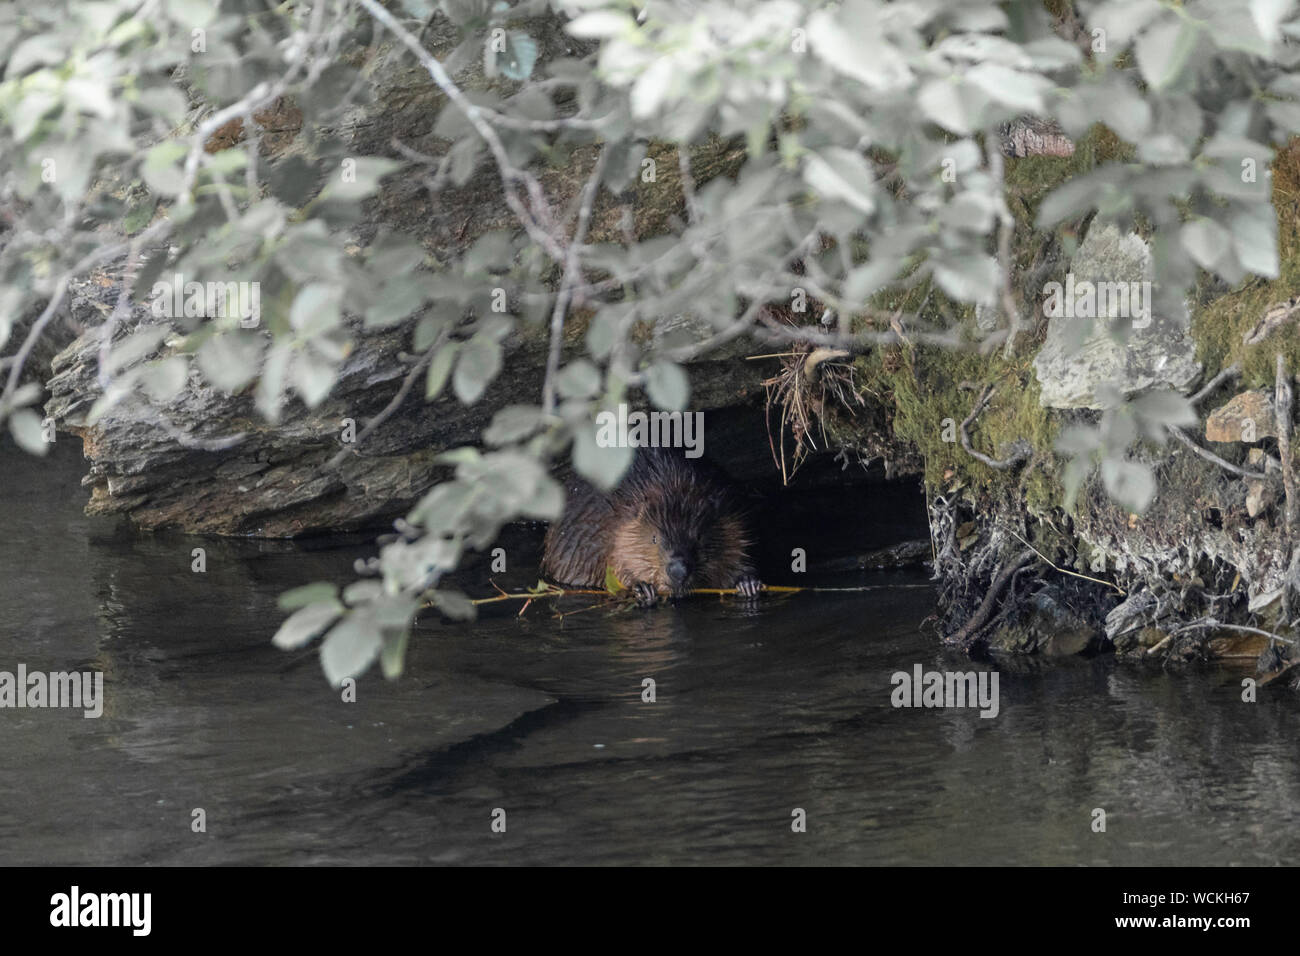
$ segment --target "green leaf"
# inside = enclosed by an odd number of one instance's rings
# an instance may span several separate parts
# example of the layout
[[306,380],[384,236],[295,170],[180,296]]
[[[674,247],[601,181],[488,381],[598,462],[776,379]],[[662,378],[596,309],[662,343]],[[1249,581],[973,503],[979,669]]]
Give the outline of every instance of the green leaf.
[[281,594],[277,601],[277,606],[282,610],[288,612],[304,607],[310,604],[328,601],[337,599],[338,589],[335,585],[325,582],[314,582],[290,590]]
[[403,671],[406,648],[409,640],[409,630],[403,630],[393,634],[389,634],[384,637],[384,643],[380,658],[382,673],[386,679],[394,680],[401,676]]
[[501,370],[503,353],[500,344],[489,337],[476,335],[463,346],[453,376],[453,389],[462,404],[471,405],[477,402],[491,382]]
[[586,359],[577,359],[565,366],[556,377],[556,388],[561,397],[570,398],[591,398],[601,391],[601,374],[598,367]]
[[459,523],[469,504],[470,488],[466,483],[452,480],[440,483],[428,491],[409,513],[407,520],[414,524],[421,525],[431,533],[439,535],[453,531]]
[[1101,472],[1104,486],[1113,499],[1131,511],[1140,514],[1146,510],[1155,496],[1156,486],[1154,474],[1148,466],[1137,462],[1113,458],[1108,458],[1102,461]]
[[204,379],[227,394],[234,394],[243,388],[257,375],[263,347],[261,339],[251,334],[231,332],[212,336],[196,352],[196,361]]
[[177,196],[184,186],[184,174],[179,162],[186,152],[184,145],[172,140],[165,140],[149,150],[141,166],[141,177],[145,183],[153,192],[167,196]]
[[65,45],[73,38],[58,32],[38,33],[26,39],[15,48],[9,56],[6,72],[6,80],[15,80],[32,67],[40,65],[52,66],[65,62],[67,58],[67,50]]
[[292,304],[289,317],[290,325],[305,336],[311,336],[337,327],[341,321],[341,290],[337,285],[324,283],[313,282],[300,289]]
[[583,39],[597,39],[616,36],[636,30],[636,25],[632,19],[625,14],[607,10],[599,10],[578,16],[568,24],[566,30],[572,36]]
[[1277,219],[1273,206],[1268,203],[1260,203],[1247,210],[1234,214],[1231,223],[1231,232],[1233,248],[1242,267],[1264,278],[1275,279],[1279,276],[1279,254],[1277,240]]
[[594,427],[588,426],[575,431],[572,462],[575,470],[599,489],[607,491],[612,490],[618,483],[631,464],[635,450],[627,447],[601,447],[597,442]]
[[680,411],[685,409],[689,396],[690,388],[689,378],[681,366],[669,361],[661,359],[657,361],[646,370],[646,391],[651,400],[658,408],[670,411]]
[[1092,463],[1086,456],[1079,456],[1069,460],[1064,468],[1062,476],[1062,483],[1065,494],[1063,503],[1067,513],[1073,513],[1078,494],[1084,481],[1092,470]]
[[347,157],[342,162],[340,168],[333,173],[321,196],[322,201],[332,200],[343,201],[359,201],[378,191],[380,179],[400,168],[402,164],[397,161],[380,157]]
[[306,644],[332,624],[344,611],[343,607],[335,598],[329,600],[312,603],[298,609],[282,623],[272,640],[273,645],[283,650],[294,650]]
[[927,119],[949,131],[961,135],[970,135],[979,125],[979,93],[972,96],[960,82],[947,77],[941,77],[927,82],[918,95],[917,102],[921,112]]
[[272,422],[278,422],[284,388],[286,371],[292,354],[292,348],[288,342],[279,342],[271,348],[263,366],[262,373],[255,392],[255,406],[263,416]]
[[1174,83],[1182,73],[1199,41],[1199,29],[1191,19],[1170,13],[1147,29],[1138,39],[1135,50],[1139,69],[1144,80],[1155,90],[1162,90]]
[[321,664],[327,679],[332,686],[338,687],[344,679],[358,676],[367,669],[379,653],[382,646],[382,638],[375,616],[365,610],[352,611],[332,628],[322,644],[320,652]]
[[11,123],[15,138],[20,141],[28,140],[36,131],[41,120],[59,105],[60,98],[52,92],[38,89],[27,93],[12,110]]
[[140,375],[140,383],[153,401],[160,404],[170,401],[185,387],[188,379],[189,362],[186,358],[179,356],[172,356],[146,367]]
[[308,349],[296,352],[291,368],[291,376],[295,389],[309,408],[315,408],[324,400],[332,388],[336,379],[336,370],[334,366]]
[[967,81],[977,87],[994,100],[1015,109],[1030,112],[1041,112],[1043,108],[1042,93],[1052,85],[1040,77],[991,62],[983,62],[971,68],[966,75]]
[[881,5],[861,0],[850,0],[838,9],[817,11],[808,21],[807,33],[813,52],[829,66],[874,91],[897,89],[911,81],[912,73],[902,51],[886,35],[881,20],[888,15],[881,12]]
[[169,333],[169,326],[165,323],[160,325],[149,326],[139,329],[117,343],[112,348],[106,367],[110,375],[131,367],[157,350]]
[[1145,432],[1150,436],[1159,436],[1156,440],[1163,441],[1164,435],[1163,428],[1169,426],[1190,428],[1198,424],[1198,417],[1188,398],[1171,390],[1156,390],[1139,396],[1131,402],[1132,411],[1139,419]]
[[431,360],[426,380],[425,396],[427,401],[431,401],[437,398],[443,390],[450,375],[456,357],[461,343],[449,342],[440,347]]
[[94,424],[134,391],[139,370],[133,370],[115,378],[90,408],[86,418],[87,424]]
[[604,579],[604,589],[613,595],[626,590],[625,586],[619,580],[612,566],[607,566]]
[[1179,237],[1183,247],[1195,262],[1203,268],[1213,270],[1227,252],[1231,249],[1232,241],[1231,235],[1214,221],[1207,218],[1200,218],[1183,224]]
[[440,589],[430,592],[430,599],[437,608],[448,617],[458,620],[473,620],[476,616],[476,608],[469,598],[459,591],[447,589]]
[[168,13],[173,20],[187,29],[207,26],[217,15],[218,3],[213,0],[165,0],[165,5]]
[[108,120],[113,116],[113,99],[106,87],[86,77],[74,77],[64,84],[64,95],[68,100],[68,104],[82,112]]
[[491,423],[482,435],[487,443],[498,446],[516,442],[533,433],[539,426],[541,419],[541,409],[535,406],[512,405],[501,408],[495,415]]
[[849,150],[831,147],[818,154],[809,154],[804,167],[804,178],[808,185],[826,198],[842,200],[862,213],[869,214],[875,209],[874,190],[874,174],[865,158]]
[[991,304],[995,301],[999,272],[997,262],[991,256],[980,253],[970,254],[952,254],[934,263],[934,277],[945,293],[961,301]]
[[1076,425],[1064,429],[1055,444],[1055,449],[1062,454],[1070,456],[1090,455],[1101,447],[1102,443],[1099,431],[1093,427]]
[[510,31],[507,35],[507,50],[501,61],[501,73],[508,78],[519,81],[527,80],[531,75],[538,57],[537,42],[526,33],[519,31]]
[[36,412],[27,408],[15,410],[9,417],[9,430],[18,447],[34,455],[43,456],[49,452],[49,444],[44,440],[42,420]]

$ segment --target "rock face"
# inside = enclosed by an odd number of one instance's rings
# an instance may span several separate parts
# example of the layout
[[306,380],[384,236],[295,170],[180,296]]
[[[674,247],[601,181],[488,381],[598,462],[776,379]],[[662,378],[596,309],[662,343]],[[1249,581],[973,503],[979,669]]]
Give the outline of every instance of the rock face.
[[1207,418],[1205,436],[1208,441],[1224,443],[1229,442],[1240,442],[1253,443],[1267,437],[1277,437],[1276,419],[1271,392],[1265,388],[1240,393],[1222,406],[1214,410]]
[[[357,333],[334,390],[322,404],[310,410],[295,398],[286,404],[278,425],[262,419],[249,394],[228,395],[206,384],[195,372],[177,398],[160,407],[132,400],[123,401],[90,427],[83,419],[100,392],[96,381],[99,338],[94,332],[84,334],[54,359],[47,410],[61,429],[81,435],[91,471],[82,482],[90,486],[89,514],[125,514],[144,529],[176,528],[191,532],[276,538],[371,527],[406,510],[441,476],[434,457],[447,448],[476,442],[497,409],[509,404],[537,404],[542,390],[545,340],[527,332],[508,339],[505,369],[476,404],[466,407],[449,395],[427,404],[421,387],[413,388],[394,414],[356,446],[341,441],[349,419],[356,433],[394,397],[410,366],[402,351],[409,343],[409,326],[400,326],[380,332]],[[746,402],[762,391],[754,363],[706,361],[690,367],[696,408],[721,408]],[[347,451],[336,469],[329,463],[342,449]]]
[[1044,156],[1068,157],[1074,154],[1074,143],[1057,123],[1031,116],[1022,116],[1000,128],[1002,153],[1010,157]]
[[[1111,386],[1126,395],[1152,388],[1186,389],[1200,373],[1186,311],[1170,316],[1151,313],[1152,259],[1147,243],[1135,233],[1121,234],[1113,224],[1101,228],[1090,228],[1074,259],[1070,275],[1059,290],[1050,290],[1046,308],[1049,319],[1046,340],[1034,363],[1041,390],[1041,405],[1051,408],[1104,408],[1098,389]],[[1113,335],[1114,326],[1133,324],[1126,342]]]
[[96,381],[98,337],[84,334],[54,360],[47,411],[61,427],[83,437],[85,457],[90,460],[88,514],[126,513],[143,529],[178,528],[193,532],[283,537],[323,530],[356,528],[408,506],[434,478],[433,456],[439,441],[455,441],[474,414],[439,421],[435,406],[409,401],[335,470],[325,465],[340,449],[345,418],[354,420],[359,431],[366,416],[378,411],[395,391],[404,369],[397,358],[402,342],[399,334],[365,338],[345,364],[334,396],[312,411],[293,401],[280,425],[269,424],[256,412],[250,395],[229,396],[203,383],[195,374],[178,397],[160,408],[128,399],[91,427],[83,419],[99,392]]

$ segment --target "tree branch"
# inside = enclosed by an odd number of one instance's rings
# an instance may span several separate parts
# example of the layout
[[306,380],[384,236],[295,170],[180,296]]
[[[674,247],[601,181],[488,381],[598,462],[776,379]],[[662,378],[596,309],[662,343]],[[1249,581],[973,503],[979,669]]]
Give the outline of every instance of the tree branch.
[[602,148],[581,196],[579,211],[574,233],[565,255],[564,270],[550,321],[550,341],[543,388],[542,414],[544,418],[553,414],[556,398],[556,379],[563,346],[563,328],[574,285],[580,272],[580,255],[589,227],[592,213],[608,154],[606,149]]
[[1192,406],[1196,406],[1228,379],[1235,378],[1241,374],[1240,365],[1234,364],[1222,370],[1217,374],[1197,392],[1188,399]]
[[1192,451],[1204,459],[1232,473],[1245,478],[1265,480],[1273,477],[1263,473],[1250,471],[1225,460],[1197,444],[1178,427],[1173,425],[1167,425],[1169,432]]

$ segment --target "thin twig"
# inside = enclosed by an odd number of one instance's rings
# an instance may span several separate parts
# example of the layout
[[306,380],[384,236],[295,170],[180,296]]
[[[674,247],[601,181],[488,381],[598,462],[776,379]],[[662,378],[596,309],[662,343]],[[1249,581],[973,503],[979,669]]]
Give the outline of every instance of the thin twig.
[[1169,432],[1192,451],[1204,459],[1232,473],[1246,478],[1265,480],[1273,477],[1263,473],[1250,471],[1225,460],[1197,444],[1176,425],[1167,425]]
[[395,413],[409,393],[415,380],[431,360],[436,351],[441,347],[448,333],[445,328],[432,345],[411,368],[395,395],[383,409],[369,421],[351,445],[342,449],[325,464],[326,469],[333,470],[341,466],[349,454],[357,454],[357,447],[391,416]]
[[[471,602],[475,605],[490,604],[508,601],[522,601],[529,602],[544,598],[556,598],[575,595],[597,595],[622,600],[621,595],[631,595],[631,591],[612,592],[607,590],[587,589],[569,589],[547,583],[542,588],[512,593],[501,593],[493,597],[476,599]],[[764,585],[761,593],[791,594],[796,593],[860,593],[881,590],[916,589],[932,589],[930,584],[889,584],[851,587],[823,587]],[[733,596],[743,593],[737,588],[699,588],[686,591],[687,596]]]
[[543,388],[542,417],[548,417],[554,412],[556,397],[556,378],[563,347],[563,328],[574,284],[580,273],[580,255],[588,230],[600,182],[606,163],[608,152],[602,147],[582,195],[575,230],[564,259],[564,270],[551,318],[550,329],[550,341]]
[[1188,400],[1192,405],[1196,406],[1219,387],[1226,380],[1237,377],[1242,373],[1239,365],[1233,364],[1222,370],[1217,374]]
[[1007,528],[1010,533],[1033,551],[1042,560],[1057,572],[1106,586],[1115,590],[1121,595],[1127,595],[1126,591],[1114,583],[1069,570],[1058,566],[1012,529]]
[[1237,631],[1265,636],[1282,643],[1296,645],[1296,641],[1288,639],[1269,631],[1249,626],[1225,623],[1213,618],[1207,618],[1177,628],[1170,632],[1170,637],[1188,630],[1213,628]]
[[1280,352],[1276,356],[1275,391],[1275,413],[1278,435],[1278,446],[1285,497],[1285,531],[1288,542],[1295,530],[1297,509],[1300,504],[1300,495],[1297,491],[1291,446],[1293,395],[1290,376],[1288,375],[1284,355]]
[[1007,207],[1004,193],[1005,167],[998,130],[991,128],[985,133],[985,149],[990,178],[999,203],[998,217],[999,223],[997,250],[997,260],[1001,306],[1007,315],[1008,327],[1004,350],[1004,358],[1010,359],[1013,353],[1014,343],[1020,329],[1020,318],[1019,311],[1015,304],[1012,286],[1012,242],[1014,226],[1014,218]]

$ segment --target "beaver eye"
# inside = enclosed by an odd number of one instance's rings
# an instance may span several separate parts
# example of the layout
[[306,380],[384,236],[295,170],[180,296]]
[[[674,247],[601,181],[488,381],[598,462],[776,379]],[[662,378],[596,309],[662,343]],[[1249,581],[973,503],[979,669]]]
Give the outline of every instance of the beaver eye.
[[652,535],[652,544],[658,544],[658,540],[657,535]]

